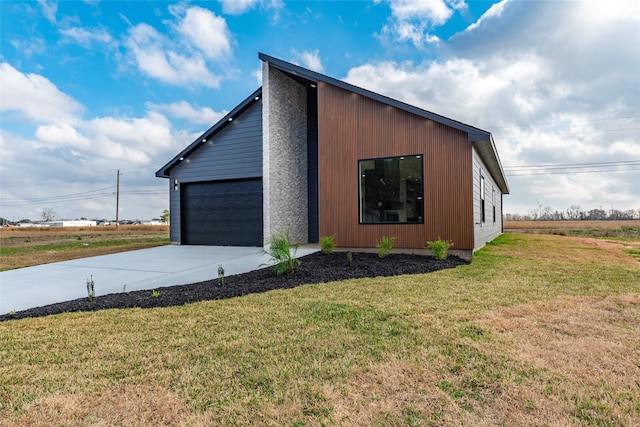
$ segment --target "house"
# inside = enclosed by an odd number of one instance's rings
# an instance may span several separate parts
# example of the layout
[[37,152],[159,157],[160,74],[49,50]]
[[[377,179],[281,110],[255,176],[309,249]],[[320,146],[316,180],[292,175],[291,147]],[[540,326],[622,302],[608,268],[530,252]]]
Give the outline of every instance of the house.
[[171,227],[170,240],[180,244],[262,246],[275,234],[285,230],[298,243],[318,242],[320,237],[334,234],[337,247],[372,248],[381,236],[394,236],[396,248],[424,248],[427,241],[440,238],[454,241],[454,249],[471,252],[502,233],[502,202],[509,189],[491,133],[427,111],[261,53],[263,85],[161,168],[155,176],[169,179]]

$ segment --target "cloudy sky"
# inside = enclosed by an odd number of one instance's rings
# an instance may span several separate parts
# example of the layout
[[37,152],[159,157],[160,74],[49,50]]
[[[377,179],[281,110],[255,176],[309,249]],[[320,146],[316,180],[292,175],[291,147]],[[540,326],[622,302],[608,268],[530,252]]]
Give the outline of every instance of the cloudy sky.
[[154,172],[260,85],[259,51],[492,132],[512,191],[505,199],[505,213],[526,213],[542,204],[562,211],[575,204],[585,209],[640,209],[640,3],[636,1],[550,1],[386,0],[330,1],[236,0],[198,2],[142,1],[43,1],[1,1],[0,106],[0,217],[40,219],[43,209],[53,209],[63,218],[115,218],[116,175],[120,169],[120,219],[148,219],[159,216],[168,206],[168,181],[156,177]]

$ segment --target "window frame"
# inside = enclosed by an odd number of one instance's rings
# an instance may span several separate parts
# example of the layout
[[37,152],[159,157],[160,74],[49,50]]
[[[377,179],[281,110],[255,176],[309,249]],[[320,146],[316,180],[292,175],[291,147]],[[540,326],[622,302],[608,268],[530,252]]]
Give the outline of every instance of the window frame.
[[480,210],[481,222],[482,224],[486,223],[486,214],[485,210],[486,204],[485,202],[486,196],[485,192],[486,188],[486,184],[484,175],[482,169],[480,169]]
[[[424,154],[418,153],[414,154],[392,156],[371,158],[358,159],[357,162],[358,201],[357,205],[358,213],[358,221],[359,225],[417,225],[426,223],[424,215],[425,211],[425,199],[424,195],[425,191],[424,174],[425,165],[424,162]],[[377,161],[395,159],[401,160],[412,157],[420,159],[420,194],[417,199],[420,200],[421,214],[420,221],[407,221],[401,222],[390,221],[364,222],[362,192],[363,188],[361,166],[361,162],[372,161]]]
[[492,207],[493,223],[495,226],[496,222],[496,202],[495,193],[495,189],[492,185]]

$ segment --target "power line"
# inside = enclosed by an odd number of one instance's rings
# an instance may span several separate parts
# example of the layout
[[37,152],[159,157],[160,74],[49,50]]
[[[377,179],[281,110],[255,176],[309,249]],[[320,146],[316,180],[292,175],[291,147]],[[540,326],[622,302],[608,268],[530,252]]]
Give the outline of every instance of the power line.
[[31,205],[46,204],[54,204],[67,203],[75,201],[80,201],[97,199],[105,197],[112,197],[114,193],[110,192],[109,193],[95,194],[82,196],[78,196],[74,198],[55,199],[42,201],[40,200],[20,200],[9,202],[4,202],[0,203],[2,207],[21,206]]
[[636,169],[612,170],[595,170],[573,171],[558,171],[554,172],[542,171],[538,171],[527,173],[506,173],[506,175],[510,177],[521,176],[547,175],[568,175],[590,173],[616,173],[623,172],[640,171],[640,168]]
[[604,162],[582,163],[555,164],[535,165],[528,165],[506,166],[503,168],[506,170],[514,171],[534,169],[575,168],[581,168],[593,166],[607,166],[605,167],[615,166],[640,165],[640,160],[632,160],[628,161],[618,161]]
[[504,168],[506,175],[511,176],[550,175],[567,174],[598,173],[614,173],[636,171],[640,171],[640,160],[632,160],[628,161],[618,161],[604,162],[582,163],[558,164],[534,165],[522,165],[507,167]]

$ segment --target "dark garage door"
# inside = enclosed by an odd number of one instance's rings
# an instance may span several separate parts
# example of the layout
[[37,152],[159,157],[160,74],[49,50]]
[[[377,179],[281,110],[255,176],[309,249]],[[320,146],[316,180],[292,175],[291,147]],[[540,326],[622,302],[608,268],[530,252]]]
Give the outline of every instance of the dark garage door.
[[221,181],[183,184],[181,189],[182,205],[182,244],[207,245],[253,246],[262,246],[263,225],[262,218],[262,179],[249,179],[247,180]]

